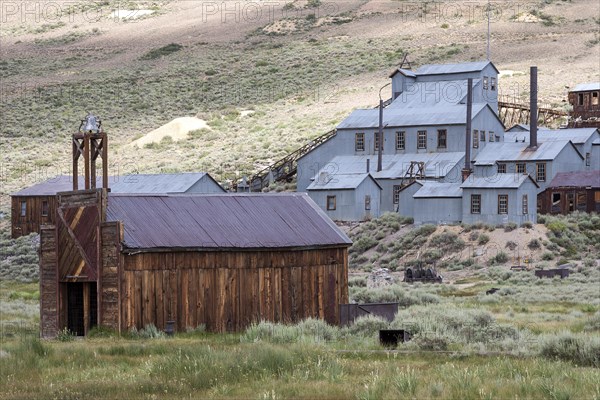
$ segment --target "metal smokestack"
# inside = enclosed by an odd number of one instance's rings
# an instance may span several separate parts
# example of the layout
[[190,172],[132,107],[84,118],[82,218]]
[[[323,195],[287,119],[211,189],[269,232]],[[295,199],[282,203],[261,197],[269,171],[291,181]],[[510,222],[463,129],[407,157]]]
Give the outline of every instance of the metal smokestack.
[[384,109],[383,101],[380,96],[379,111],[379,120],[378,139],[379,143],[378,150],[378,157],[377,172],[381,172],[382,170],[382,162],[383,140],[383,107]]
[[467,105],[466,128],[465,153],[465,163],[462,176],[464,182],[467,179],[471,172],[471,140],[472,118],[472,91],[473,79],[468,77],[467,98]]
[[370,159],[367,158],[366,163],[366,173],[370,173]]
[[537,139],[538,133],[538,96],[537,67],[533,65],[530,69],[530,142],[529,147],[533,149],[538,147],[538,143]]

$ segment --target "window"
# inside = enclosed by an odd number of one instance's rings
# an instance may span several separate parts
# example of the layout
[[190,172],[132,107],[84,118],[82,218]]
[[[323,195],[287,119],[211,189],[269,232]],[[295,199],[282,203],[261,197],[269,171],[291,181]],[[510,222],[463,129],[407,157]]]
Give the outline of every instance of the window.
[[399,204],[399,195],[400,197],[401,186],[399,185],[394,185],[393,190],[393,204]]
[[404,150],[405,148],[405,132],[403,131],[399,131],[397,132],[396,133],[396,150]]
[[[379,149],[379,139],[380,137],[379,132],[375,132],[374,137],[374,151],[378,151]],[[382,134],[383,136],[383,133]],[[383,148],[382,149],[383,151]]]
[[489,131],[489,142],[494,142],[495,140],[495,135],[493,131]]
[[499,174],[502,173],[502,174],[506,173],[506,169],[507,165],[504,163],[498,163],[497,166],[497,170]]
[[583,93],[579,93],[578,96],[578,105],[580,106],[584,105],[584,95]]
[[489,78],[486,76],[484,76],[483,79],[483,88],[484,90],[488,90],[489,84]]
[[473,148],[478,148],[479,146],[479,132],[478,130],[474,130],[473,133]]
[[447,146],[447,131],[445,130],[438,130],[438,148],[446,148]]
[[546,180],[546,163],[537,163],[537,169],[536,180],[539,182],[545,182]]
[[527,195],[523,195],[522,198],[522,214],[524,215],[528,215],[528,197]]
[[21,217],[25,217],[26,215],[27,209],[27,205],[26,201],[21,201],[20,206],[21,206],[20,215]]
[[481,131],[480,136],[480,140],[481,142],[485,142],[486,140],[486,133],[485,131]]
[[585,158],[586,167],[587,166],[591,166],[591,153],[587,152]]
[[526,164],[524,163],[517,163],[516,166],[516,172],[519,174],[526,174]]
[[336,210],[336,196],[327,196],[327,211]]
[[556,193],[552,193],[552,199],[551,212],[553,213],[560,212],[561,210],[561,193],[555,192]]
[[508,214],[508,195],[498,195],[498,214]]
[[42,208],[41,215],[44,216],[48,216],[49,212],[49,208],[48,201],[43,201],[42,204]]
[[418,137],[417,148],[420,149],[426,149],[427,147],[427,132],[425,131],[418,131]]
[[371,197],[370,195],[366,195],[365,198],[365,210],[371,210]]
[[593,92],[592,95],[592,105],[599,105],[599,92]]
[[471,195],[471,214],[480,214],[481,212],[481,195]]
[[570,212],[575,211],[575,193],[571,192],[569,193],[567,193],[567,199],[568,211]]
[[359,152],[365,150],[365,144],[364,133],[356,133],[355,138],[355,151]]
[[492,77],[490,78],[491,82],[491,89],[492,91],[496,91],[497,86],[496,82],[496,78],[494,77]]
[[585,191],[581,191],[577,193],[577,210],[585,212],[587,209],[587,194]]

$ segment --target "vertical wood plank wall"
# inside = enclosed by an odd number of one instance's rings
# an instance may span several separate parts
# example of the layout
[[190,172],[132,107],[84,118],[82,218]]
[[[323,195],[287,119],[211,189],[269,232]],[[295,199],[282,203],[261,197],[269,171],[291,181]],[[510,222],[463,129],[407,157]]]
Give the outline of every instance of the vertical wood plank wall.
[[347,248],[343,248],[288,251],[200,252],[143,253],[123,256],[123,265],[121,279],[121,320],[123,329],[135,327],[139,329],[151,323],[161,329],[165,328],[166,321],[174,320],[178,331],[204,324],[208,330],[216,332],[239,331],[256,321],[294,322],[310,317],[324,319],[333,325],[339,322],[339,304],[348,302],[347,269],[348,262]]
[[[57,205],[56,196],[16,196],[11,198],[11,234],[12,238],[16,238],[27,235],[34,232],[39,232],[41,226],[46,224],[50,225],[55,223],[55,212]],[[48,201],[48,216],[42,216],[42,205],[44,201]],[[21,216],[21,202],[26,201],[26,211],[25,216]]]
[[56,240],[54,227],[42,228],[40,234],[40,320],[41,336],[45,338],[51,337],[55,337],[59,330],[58,311],[59,313],[58,275],[56,265]]

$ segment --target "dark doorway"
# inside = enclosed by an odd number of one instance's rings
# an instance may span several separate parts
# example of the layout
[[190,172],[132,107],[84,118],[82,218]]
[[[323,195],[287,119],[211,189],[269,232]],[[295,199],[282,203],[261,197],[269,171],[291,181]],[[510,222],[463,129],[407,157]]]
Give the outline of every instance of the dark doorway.
[[67,327],[69,331],[78,336],[83,336],[87,334],[88,330],[97,325],[97,297],[96,282],[91,283],[68,283],[66,288],[67,306]]

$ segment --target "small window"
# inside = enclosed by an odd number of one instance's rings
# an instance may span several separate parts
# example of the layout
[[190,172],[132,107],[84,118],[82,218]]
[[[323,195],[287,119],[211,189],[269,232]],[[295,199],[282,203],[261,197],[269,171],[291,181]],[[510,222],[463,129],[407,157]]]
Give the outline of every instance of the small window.
[[473,148],[478,148],[479,146],[479,132],[478,130],[474,130],[473,133]]
[[524,163],[517,163],[516,166],[516,172],[519,174],[525,174],[527,173],[526,164]]
[[506,163],[498,163],[497,166],[497,170],[499,174],[505,174],[507,169],[507,167]]
[[587,152],[585,158],[586,167],[587,166],[591,166],[591,153]]
[[522,198],[522,214],[524,215],[528,215],[528,197],[527,195],[523,195]]
[[587,209],[587,194],[585,191],[581,191],[577,193],[577,210],[585,212]]
[[447,146],[447,131],[445,130],[438,130],[438,148],[446,148]]
[[483,88],[484,90],[488,90],[489,84],[489,78],[486,76],[484,76],[483,79]]
[[356,133],[355,138],[355,151],[357,152],[361,152],[365,150],[365,142],[364,133]]
[[48,216],[49,214],[49,206],[48,201],[44,201],[42,202],[42,206],[41,215],[44,216]]
[[401,187],[400,185],[394,185],[393,190],[393,204],[399,204],[399,199],[400,195]]
[[539,182],[545,182],[546,180],[546,163],[537,163],[536,180]]
[[495,133],[493,131],[489,131],[489,142],[494,142],[495,140]]
[[579,93],[578,96],[578,105],[580,106],[584,105],[584,95],[583,93]]
[[[378,151],[379,149],[379,139],[380,137],[379,132],[375,132],[374,137],[374,151]],[[383,133],[382,134],[383,136]],[[383,151],[383,148],[382,149]]]
[[485,131],[481,131],[480,134],[480,140],[481,142],[485,142],[486,140],[486,133]]
[[599,105],[599,92],[593,92],[592,95],[592,105]]
[[498,214],[508,214],[508,195],[498,195]]
[[336,210],[336,196],[327,196],[327,210],[329,211]]
[[471,213],[474,214],[480,214],[481,212],[481,195],[471,195]]
[[497,82],[495,77],[492,77],[490,78],[491,82],[491,89],[492,91],[496,91],[497,87],[497,83],[495,82]]
[[371,211],[371,197],[370,195],[366,195],[365,198],[365,210],[369,211],[370,209]]
[[427,147],[427,132],[425,131],[418,131],[418,137],[417,148],[420,149],[426,149]]
[[397,132],[396,133],[396,150],[404,150],[405,148],[405,132],[403,131],[399,131]]
[[570,212],[575,211],[575,193],[571,192],[572,193],[567,193],[567,199],[568,211]]
[[27,212],[27,205],[26,201],[21,201],[20,205],[21,207],[20,211],[20,215],[21,217],[25,217]]

